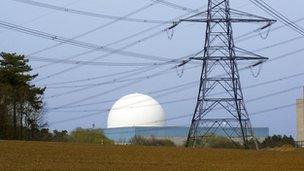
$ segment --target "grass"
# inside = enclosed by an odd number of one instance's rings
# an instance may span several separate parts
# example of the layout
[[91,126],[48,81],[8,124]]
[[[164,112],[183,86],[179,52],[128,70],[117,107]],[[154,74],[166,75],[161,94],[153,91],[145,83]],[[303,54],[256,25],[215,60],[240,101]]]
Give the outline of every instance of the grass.
[[292,149],[280,149],[268,151],[255,151],[216,149],[201,149],[166,147],[147,147],[125,146],[107,146],[87,144],[60,143],[40,142],[2,141],[0,142],[0,170],[142,170],[146,169],[161,170],[265,170],[269,171],[274,170],[304,170],[304,151]]

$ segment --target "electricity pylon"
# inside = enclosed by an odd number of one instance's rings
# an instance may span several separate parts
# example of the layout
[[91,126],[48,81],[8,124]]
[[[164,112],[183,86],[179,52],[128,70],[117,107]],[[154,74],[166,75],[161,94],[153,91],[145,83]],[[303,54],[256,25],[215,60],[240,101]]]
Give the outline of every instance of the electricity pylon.
[[190,58],[181,64],[183,65],[192,60],[197,60],[202,62],[202,71],[200,81],[199,91],[197,101],[188,136],[186,146],[208,145],[209,138],[219,133],[228,137],[234,142],[241,142],[247,149],[249,140],[254,139],[254,134],[251,126],[250,119],[245,106],[240,80],[238,65],[239,61],[252,60],[256,62],[251,66],[256,66],[266,61],[268,58],[255,54],[235,46],[233,36],[232,23],[244,23],[248,22],[263,23],[265,25],[259,29],[263,30],[277,21],[229,8],[229,0],[209,0],[207,10],[178,21],[174,23],[169,29],[172,29],[182,22],[197,22],[206,23],[206,35],[203,53]]

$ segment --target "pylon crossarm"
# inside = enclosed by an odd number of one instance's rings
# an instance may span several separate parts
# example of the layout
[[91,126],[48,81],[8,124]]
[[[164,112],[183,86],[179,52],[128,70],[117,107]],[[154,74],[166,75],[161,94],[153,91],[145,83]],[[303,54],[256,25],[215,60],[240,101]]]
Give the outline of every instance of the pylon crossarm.
[[[178,23],[183,22],[229,22],[227,21],[234,22],[246,22],[261,23],[266,23],[267,26],[269,26],[273,24],[278,21],[271,19],[267,18],[252,14],[238,10],[233,9],[229,9],[230,15],[230,17],[228,18],[218,17],[211,17],[210,19],[206,16],[204,15],[207,15],[207,11],[201,12],[197,14],[190,16],[186,18],[180,19]],[[220,10],[224,10],[226,9],[222,9]]]
[[[192,57],[188,59],[193,60],[209,60],[213,61],[224,60],[229,60],[227,61],[231,60],[231,58],[229,58],[226,56],[213,56],[211,57]],[[268,60],[268,58],[267,57],[263,57],[247,56],[236,56],[232,59],[236,60]]]
[[234,9],[231,9],[230,7],[230,14],[232,17],[233,19],[234,17],[237,18],[249,17],[246,19],[252,19],[254,23],[254,20],[258,20],[266,23],[270,23],[271,25],[277,22],[276,20],[263,17],[253,14],[238,10]]
[[245,55],[247,55],[251,56],[255,58],[258,58],[258,60],[268,60],[268,58],[257,54],[241,48],[239,47],[233,47],[235,48],[235,52],[238,53]]
[[180,18],[179,23],[182,22],[198,22],[203,23],[212,22],[217,23],[224,22],[241,23],[246,23],[250,22],[255,23],[267,23],[268,27],[270,26],[269,23],[273,23],[268,20],[260,19],[250,19],[234,18],[225,19],[223,18],[214,18],[210,19],[206,18],[201,18],[197,19],[181,19]]
[[[278,21],[271,19],[263,17],[249,13],[234,9],[229,8],[230,17],[228,18],[218,17],[220,18],[213,17],[209,18],[207,17],[208,11],[204,11],[190,16],[179,20],[180,21],[173,22],[173,25],[167,29],[172,29],[178,25],[182,22],[200,22],[202,23],[213,22],[217,23],[222,22],[243,23],[267,23],[259,29],[261,29],[261,30],[265,29]],[[214,8],[216,8],[216,6],[214,6],[211,10]]]
[[[222,121],[231,123],[232,122],[238,122],[233,118],[220,118],[216,119],[201,119],[207,122],[213,122],[218,121],[216,122]],[[248,119],[241,119],[242,122],[247,122],[250,120]]]

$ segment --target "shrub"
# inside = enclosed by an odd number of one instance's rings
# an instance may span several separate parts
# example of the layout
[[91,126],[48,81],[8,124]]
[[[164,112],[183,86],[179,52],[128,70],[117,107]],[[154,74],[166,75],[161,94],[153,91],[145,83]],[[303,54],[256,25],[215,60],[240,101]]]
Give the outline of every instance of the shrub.
[[270,136],[266,138],[265,139],[260,145],[261,148],[269,148],[280,147],[288,145],[291,146],[295,146],[295,141],[292,136],[289,136],[289,137],[285,135],[284,136],[278,135],[272,135],[274,136]]
[[[203,139],[205,140],[197,141],[194,143],[196,143],[196,147],[214,148],[230,148],[234,149],[239,148],[243,148],[243,147],[240,143],[231,141],[229,138],[220,136],[210,136],[205,138]],[[194,142],[191,142],[190,141],[189,146],[192,146]]]
[[142,137],[140,136],[136,136],[134,137],[128,142],[132,145],[149,146],[176,146],[174,142],[168,139],[158,139],[154,137],[148,138]]
[[52,141],[57,142],[67,142],[69,139],[68,131],[64,130],[60,132],[61,131],[54,130],[52,135],[53,135],[52,137]]
[[77,129],[71,132],[70,137],[70,141],[74,142],[85,143],[102,144],[113,144],[113,141],[109,140],[103,133],[102,130],[98,129],[87,129],[77,128]]

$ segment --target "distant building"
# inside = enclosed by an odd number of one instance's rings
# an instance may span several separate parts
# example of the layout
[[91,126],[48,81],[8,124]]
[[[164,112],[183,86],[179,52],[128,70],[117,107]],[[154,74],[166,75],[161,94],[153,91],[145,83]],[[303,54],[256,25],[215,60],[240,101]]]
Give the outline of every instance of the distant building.
[[297,102],[297,143],[298,141],[299,146],[304,147],[304,99],[298,99]]
[[121,98],[117,101],[115,103],[112,107],[109,113],[108,118],[108,125],[107,123],[108,128],[126,127],[143,126],[147,127],[152,126],[164,126],[165,122],[165,112],[161,106],[156,100],[149,96],[143,94],[137,93],[133,93],[135,94],[130,94],[125,96]]
[[[153,137],[163,139],[168,139],[172,140],[175,144],[180,145],[184,144],[187,138],[189,127],[171,126],[167,126],[163,127],[127,127],[113,128],[109,128],[103,129],[104,134],[109,138],[113,140],[117,143],[128,143],[130,139],[134,137],[135,136],[140,136],[150,138],[148,137]],[[269,136],[269,128],[264,127],[262,128],[253,128],[254,132],[258,139],[263,139]],[[226,136],[227,132],[229,134],[233,133],[232,128],[225,128],[226,133],[222,130],[223,129],[218,129],[215,134],[219,136]],[[209,128],[205,128],[206,130]]]
[[[160,104],[156,100],[149,96],[143,94],[137,93],[127,95],[119,99],[112,107],[109,113],[108,118],[108,128],[103,129],[104,134],[109,138],[113,140],[117,143],[128,143],[130,139],[136,136],[149,137],[153,137],[163,139],[170,139],[178,145],[182,145],[186,141],[189,130],[189,127],[177,126],[165,126],[165,112]],[[262,139],[269,136],[269,128],[254,128],[254,132],[258,138]],[[226,136],[227,134],[233,136],[234,131],[232,130],[236,128],[227,128],[223,129],[219,129],[214,133],[219,136]],[[201,128],[202,131],[209,129],[210,128]]]

